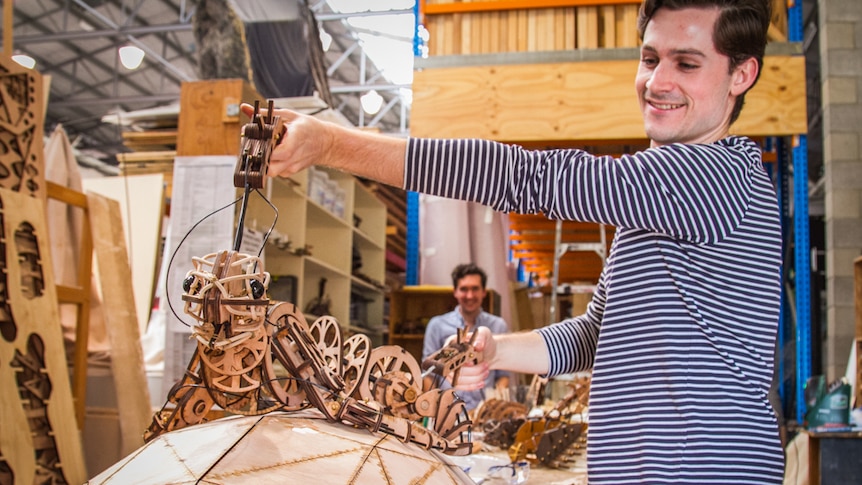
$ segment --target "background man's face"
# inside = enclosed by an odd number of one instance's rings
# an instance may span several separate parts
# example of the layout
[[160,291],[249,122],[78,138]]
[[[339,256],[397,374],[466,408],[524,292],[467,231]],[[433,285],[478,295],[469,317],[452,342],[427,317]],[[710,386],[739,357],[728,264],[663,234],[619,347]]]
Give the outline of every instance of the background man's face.
[[718,9],[691,8],[676,10],[662,8],[657,11],[645,29],[640,61],[636,82],[636,88],[643,116],[646,133],[654,146],[677,142],[684,143],[711,143],[727,135],[729,120],[735,98],[730,92],[732,76],[729,72],[729,58],[716,51],[712,41],[713,27],[718,16]]
[[486,292],[482,285],[481,276],[472,274],[465,276],[458,281],[458,285],[454,290],[454,295],[460,306],[462,314],[469,314],[477,312],[481,308]]

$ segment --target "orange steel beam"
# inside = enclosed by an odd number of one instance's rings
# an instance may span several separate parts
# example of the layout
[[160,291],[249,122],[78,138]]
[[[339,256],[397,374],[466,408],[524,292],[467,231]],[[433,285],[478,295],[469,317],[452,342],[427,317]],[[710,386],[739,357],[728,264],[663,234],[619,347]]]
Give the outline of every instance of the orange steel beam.
[[453,3],[427,4],[427,0],[421,0],[420,10],[423,15],[433,15],[472,12],[498,11],[505,10],[550,8],[565,7],[576,7],[610,5],[638,5],[642,2],[628,0],[536,0],[532,1],[522,0],[509,0],[483,1],[464,3]]

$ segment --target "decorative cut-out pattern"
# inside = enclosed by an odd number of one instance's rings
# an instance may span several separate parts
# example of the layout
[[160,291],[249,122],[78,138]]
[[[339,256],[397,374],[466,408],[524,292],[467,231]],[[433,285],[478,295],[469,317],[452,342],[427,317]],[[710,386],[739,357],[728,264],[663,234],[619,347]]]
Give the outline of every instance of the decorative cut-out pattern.
[[44,286],[44,282],[39,251],[37,238],[33,226],[26,222],[22,222],[15,232],[15,242],[20,265],[22,293],[26,298],[31,299],[42,296]]
[[3,457],[0,451],[0,485],[11,485],[15,483],[14,474],[11,468]]
[[44,484],[59,485],[68,483],[64,475],[51,424],[48,415],[48,403],[53,388],[45,367],[44,342],[38,334],[31,333],[27,342],[27,354],[22,354],[17,348],[10,364],[16,370],[16,379],[22,404],[31,432],[36,463],[35,484]]
[[36,79],[31,73],[6,73],[0,74],[0,186],[14,191],[35,195],[40,189],[41,170],[38,151],[36,147],[37,135],[36,109],[38,105],[36,101]]
[[13,342],[17,334],[17,327],[14,321],[11,307],[9,303],[9,299],[7,275],[7,257],[5,235],[5,225],[3,215],[3,203],[0,199],[0,335],[8,342]]

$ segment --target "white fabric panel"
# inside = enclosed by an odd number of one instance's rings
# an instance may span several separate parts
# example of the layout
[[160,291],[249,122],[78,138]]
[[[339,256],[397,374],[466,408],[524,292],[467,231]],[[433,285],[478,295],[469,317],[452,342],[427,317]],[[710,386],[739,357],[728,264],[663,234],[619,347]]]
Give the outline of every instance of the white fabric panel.
[[420,251],[419,284],[451,286],[451,271],[458,264],[472,262],[481,267],[488,275],[488,287],[501,295],[501,316],[510,323],[509,296],[509,266],[507,261],[508,247],[508,219],[505,214],[499,213],[479,204],[420,194]]
[[470,235],[468,210],[465,202],[424,195],[420,195],[420,256],[419,283],[425,285],[435,285],[452,286],[451,271],[458,264],[470,262],[472,258],[469,239]]

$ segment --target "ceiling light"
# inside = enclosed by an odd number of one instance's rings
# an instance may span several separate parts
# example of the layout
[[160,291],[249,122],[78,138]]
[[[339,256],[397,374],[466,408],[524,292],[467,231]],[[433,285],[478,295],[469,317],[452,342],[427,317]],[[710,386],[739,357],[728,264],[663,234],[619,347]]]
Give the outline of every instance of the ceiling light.
[[376,114],[382,106],[383,101],[383,97],[375,90],[371,90],[360,97],[361,106],[366,113],[372,115]]
[[137,69],[142,63],[145,53],[141,48],[133,45],[126,45],[119,48],[120,61],[125,68],[131,70]]
[[324,52],[328,51],[332,43],[332,36],[321,27],[319,30],[320,34],[320,38],[322,46]]
[[11,57],[15,62],[24,67],[29,69],[33,69],[36,63],[35,59],[28,55],[24,54],[16,54]]

